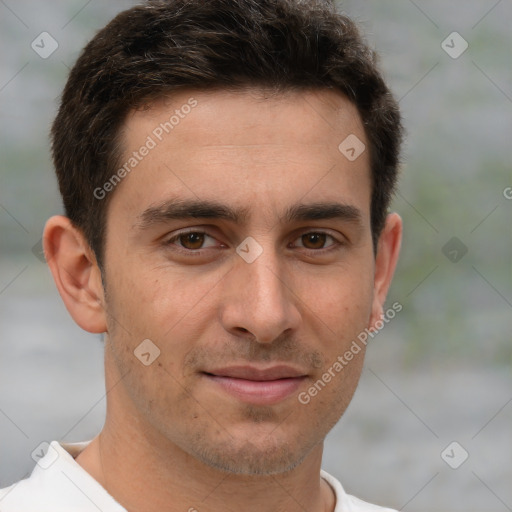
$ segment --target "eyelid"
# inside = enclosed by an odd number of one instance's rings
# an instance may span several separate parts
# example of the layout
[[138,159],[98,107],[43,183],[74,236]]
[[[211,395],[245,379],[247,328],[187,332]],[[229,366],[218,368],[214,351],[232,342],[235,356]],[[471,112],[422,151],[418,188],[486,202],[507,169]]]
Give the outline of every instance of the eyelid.
[[327,251],[335,248],[345,244],[345,242],[338,239],[335,235],[328,231],[322,229],[308,228],[307,229],[301,230],[293,240],[295,241],[305,235],[310,234],[318,234],[325,235],[333,240],[332,244],[327,246],[320,249],[310,249],[306,247],[301,246],[301,248],[307,251],[319,253],[323,251]]
[[[213,246],[205,247],[198,249],[188,249],[174,243],[182,236],[191,233],[202,234],[217,241],[220,245],[225,245],[214,236],[208,232],[206,228],[196,227],[188,227],[190,228],[185,228],[173,234],[170,238],[166,238],[165,245],[173,245],[177,251],[188,254],[201,255],[206,250],[213,248]],[[297,246],[305,251],[313,253],[321,253],[336,249],[345,244],[344,239],[343,241],[327,230],[309,227],[311,228],[304,228],[292,236],[294,236],[291,242],[293,242],[305,235],[314,233],[315,234],[321,234],[331,238],[334,241],[329,246],[318,249],[312,249],[302,246]]]
[[[182,236],[186,235],[190,233],[200,234],[215,240],[220,243],[214,236],[209,233],[204,229],[192,227],[190,228],[185,228],[174,234],[170,238],[166,238],[165,245],[173,245]],[[192,249],[188,249],[179,245],[176,245],[180,250],[192,253],[198,253],[204,249],[211,248],[209,247],[194,250]]]

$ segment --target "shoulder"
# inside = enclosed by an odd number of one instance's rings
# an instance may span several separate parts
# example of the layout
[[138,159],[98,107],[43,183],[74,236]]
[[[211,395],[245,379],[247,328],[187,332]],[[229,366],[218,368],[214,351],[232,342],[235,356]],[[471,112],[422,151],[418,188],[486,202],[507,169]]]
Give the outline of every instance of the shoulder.
[[10,486],[0,490],[0,512],[71,512],[96,512],[100,509],[104,512],[126,512],[85,470],[78,465],[73,456],[73,449],[77,450],[82,447],[84,443],[62,445],[55,441],[49,444],[47,453],[38,461],[29,477]]
[[37,476],[37,466],[30,477],[19,481],[6,488],[0,489],[0,510],[3,512],[18,512],[21,510],[29,512],[44,509],[44,505],[49,499],[48,491]]
[[354,512],[396,512],[395,510],[368,503],[360,499],[346,493],[341,484],[337,479],[325,471],[321,469],[321,477],[329,483],[335,493],[336,499],[336,504],[334,512],[343,512],[347,511]]

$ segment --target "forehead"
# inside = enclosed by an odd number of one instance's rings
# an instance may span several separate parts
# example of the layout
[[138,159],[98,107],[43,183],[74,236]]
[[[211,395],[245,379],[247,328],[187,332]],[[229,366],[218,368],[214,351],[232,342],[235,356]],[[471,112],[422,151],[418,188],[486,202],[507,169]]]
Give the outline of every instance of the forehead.
[[298,91],[274,94],[261,90],[233,91],[187,91],[154,102],[147,108],[129,113],[122,132],[123,153],[121,165],[128,163],[129,172],[117,188],[112,203],[123,202],[128,215],[152,205],[166,201],[170,196],[206,200],[222,198],[233,206],[243,206],[268,215],[270,211],[281,214],[288,204],[296,204],[298,197],[308,196],[312,201],[331,200],[357,201],[369,211],[370,173],[368,151],[363,151],[356,160],[351,160],[342,152],[344,141],[359,141],[358,151],[367,144],[364,129],[356,107],[341,94],[328,90]]
[[[308,144],[329,142],[324,139],[326,131],[335,131],[340,138],[343,134],[358,132],[364,137],[364,132],[360,116],[355,105],[340,93],[330,89],[291,90],[278,92],[260,88],[249,88],[233,91],[220,89],[209,91],[184,91],[154,101],[140,109],[130,112],[124,124],[123,134],[128,147],[141,129],[146,133],[152,133],[159,140],[167,135],[184,139],[192,134],[191,144],[196,142],[197,138],[206,139],[210,142],[224,144],[229,136],[239,144],[254,145],[262,142],[261,137],[267,135],[269,142],[273,144],[283,143],[287,144],[294,141]],[[277,129],[279,124],[295,120],[295,124],[289,124],[286,131]],[[241,126],[251,129],[239,131]],[[217,129],[211,130],[213,124]]]

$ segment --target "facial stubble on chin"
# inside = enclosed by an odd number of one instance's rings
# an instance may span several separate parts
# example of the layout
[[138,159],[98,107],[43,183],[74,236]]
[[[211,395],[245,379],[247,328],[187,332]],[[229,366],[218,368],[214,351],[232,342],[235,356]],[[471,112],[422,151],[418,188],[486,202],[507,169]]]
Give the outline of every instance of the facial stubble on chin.
[[[231,474],[260,476],[281,474],[291,471],[304,460],[314,445],[309,448],[302,446],[298,449],[294,448],[287,442],[273,443],[271,439],[263,439],[264,446],[258,445],[254,438],[234,439],[227,438],[222,442],[213,442],[210,438],[211,431],[202,434],[198,433],[193,444],[194,448],[188,453],[210,467]],[[253,410],[249,414],[254,417],[260,415],[261,411],[255,414],[255,407],[249,406]],[[267,435],[272,438],[272,431]]]

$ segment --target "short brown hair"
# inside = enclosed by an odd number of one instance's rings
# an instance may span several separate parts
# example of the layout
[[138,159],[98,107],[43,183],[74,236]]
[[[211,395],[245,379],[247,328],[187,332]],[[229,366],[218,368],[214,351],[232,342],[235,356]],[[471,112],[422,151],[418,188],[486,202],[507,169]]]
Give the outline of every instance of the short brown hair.
[[94,190],[104,184],[114,173],[120,161],[120,132],[127,113],[150,101],[183,89],[239,89],[257,86],[276,91],[329,88],[341,92],[356,105],[363,122],[369,145],[372,177],[371,226],[375,251],[396,182],[402,131],[399,110],[376,65],[376,54],[366,45],[353,21],[336,11],[334,3],[327,0],[166,0],[150,1],[120,13],[87,44],[70,73],[52,129],[52,152],[65,212],[75,226],[83,232],[101,266],[103,254],[106,217],[110,194],[102,200],[95,197]]

